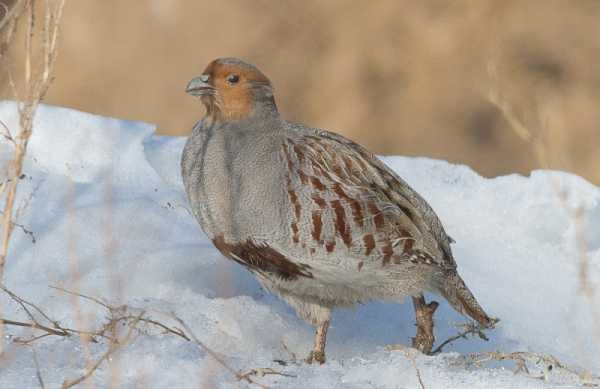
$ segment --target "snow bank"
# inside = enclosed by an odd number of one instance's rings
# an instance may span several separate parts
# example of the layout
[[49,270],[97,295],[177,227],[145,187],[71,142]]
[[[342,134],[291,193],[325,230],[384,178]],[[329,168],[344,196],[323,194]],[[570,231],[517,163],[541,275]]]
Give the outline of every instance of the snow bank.
[[[312,343],[312,328],[297,318],[285,304],[264,291],[244,269],[223,259],[208,241],[188,211],[179,174],[179,158],[185,139],[155,136],[153,125],[101,117],[62,108],[41,106],[36,117],[35,129],[19,192],[19,204],[26,204],[19,221],[36,239],[16,228],[5,275],[6,285],[22,297],[37,303],[65,326],[88,329],[105,321],[106,311],[96,305],[73,298],[47,286],[56,285],[147,310],[154,317],[175,324],[160,312],[174,312],[191,326],[196,335],[238,370],[270,366],[297,377],[267,376],[256,380],[275,388],[419,388],[415,367],[404,352],[384,350],[385,344],[409,343],[414,330],[411,304],[373,303],[335,313],[328,343],[328,363],[322,367],[299,364],[277,367],[273,359],[292,360],[282,344],[300,357],[306,356]],[[581,385],[573,378],[554,372],[546,382],[514,374],[501,365],[465,368],[462,355],[469,352],[528,350],[553,354],[563,361],[582,369],[600,371],[600,323],[594,323],[594,314],[600,312],[600,298],[590,301],[580,293],[579,262],[581,257],[575,242],[576,226],[557,197],[558,190],[566,193],[568,205],[585,209],[585,253],[590,265],[587,277],[600,286],[600,190],[580,177],[560,172],[534,171],[529,178],[514,174],[487,180],[467,167],[429,159],[390,157],[383,159],[430,202],[457,243],[453,247],[462,275],[487,311],[503,320],[487,342],[475,339],[457,341],[436,357],[416,356],[415,360],[426,388],[563,388]],[[118,387],[244,387],[191,342],[149,330],[149,334],[135,337],[132,343],[105,363],[90,380],[102,388],[115,381]],[[77,338],[47,338],[34,343],[46,387],[59,387],[64,379],[73,379],[85,369],[85,351],[96,360],[106,349],[106,343],[93,344],[87,352]],[[38,388],[31,347],[11,345],[0,369],[0,388]],[[465,321],[443,302],[435,317],[439,341],[458,332],[452,325]],[[27,320],[22,310],[2,294],[0,300],[2,316],[18,320]],[[18,128],[14,103],[0,103],[0,118],[10,129]],[[10,326],[7,337],[27,336],[30,331]],[[5,162],[12,147],[6,141],[0,145],[0,160]]]

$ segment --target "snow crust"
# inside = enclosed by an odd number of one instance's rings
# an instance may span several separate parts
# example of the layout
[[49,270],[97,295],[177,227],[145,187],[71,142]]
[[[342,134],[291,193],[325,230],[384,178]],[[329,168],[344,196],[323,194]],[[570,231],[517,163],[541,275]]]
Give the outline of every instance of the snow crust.
[[[92,328],[107,320],[105,309],[48,287],[54,285],[146,310],[151,316],[171,325],[177,324],[163,313],[174,312],[190,326],[198,338],[220,354],[232,366],[241,370],[268,366],[297,377],[267,376],[255,379],[273,388],[419,388],[416,370],[405,352],[385,350],[386,344],[409,344],[415,328],[411,303],[374,302],[335,313],[328,341],[328,362],[322,366],[299,364],[278,365],[272,361],[293,359],[282,343],[300,359],[307,355],[312,343],[313,329],[280,300],[261,289],[249,272],[221,257],[206,238],[187,208],[180,176],[179,159],[185,139],[154,135],[154,125],[102,117],[63,108],[40,106],[17,199],[24,208],[18,222],[33,233],[35,239],[16,227],[5,274],[5,285],[19,295],[39,305],[65,327]],[[425,388],[560,388],[583,387],[577,378],[552,371],[548,380],[538,380],[514,373],[504,364],[465,367],[465,353],[492,351],[532,351],[551,354],[579,369],[600,372],[600,323],[594,322],[594,314],[600,311],[600,297],[590,299],[582,295],[575,219],[569,216],[556,193],[565,193],[567,205],[584,209],[584,253],[590,265],[586,275],[597,289],[600,284],[600,189],[576,175],[553,171],[534,171],[528,178],[517,174],[488,179],[480,176],[468,167],[424,158],[384,157],[386,162],[429,201],[456,242],[452,247],[462,275],[487,312],[502,319],[486,343],[477,337],[455,342],[434,358],[414,354]],[[99,388],[118,382],[118,387],[185,388],[193,387],[246,388],[193,343],[150,329],[102,365],[90,380]],[[85,350],[78,338],[49,337],[33,343],[46,387],[54,388],[84,372],[86,351],[95,360],[107,349],[105,340]],[[0,388],[38,388],[32,348],[9,343],[12,338],[32,335],[28,329],[8,328],[9,357],[0,362]],[[466,321],[439,298],[441,305],[436,314],[436,337],[440,341],[458,332],[454,325]],[[0,313],[4,317],[27,322],[27,317],[19,306],[0,293]],[[4,102],[0,104],[0,120],[16,132],[18,121],[14,103]],[[4,140],[0,147],[0,161],[7,161],[12,146]]]

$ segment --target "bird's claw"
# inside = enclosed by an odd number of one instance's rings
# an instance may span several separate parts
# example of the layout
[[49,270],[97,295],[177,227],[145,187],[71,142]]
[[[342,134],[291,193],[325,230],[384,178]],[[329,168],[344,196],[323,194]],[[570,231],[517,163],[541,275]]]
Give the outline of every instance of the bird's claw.
[[325,363],[326,358],[325,357],[325,353],[322,351],[318,351],[312,350],[309,354],[305,361],[309,364],[317,363],[321,364]]

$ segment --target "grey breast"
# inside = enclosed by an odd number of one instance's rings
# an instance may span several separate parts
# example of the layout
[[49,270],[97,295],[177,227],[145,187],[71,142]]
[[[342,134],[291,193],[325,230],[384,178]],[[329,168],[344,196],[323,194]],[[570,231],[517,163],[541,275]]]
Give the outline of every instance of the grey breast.
[[195,128],[184,149],[182,160],[182,176],[193,211],[205,231],[211,238],[218,234],[224,235],[230,240],[240,241],[252,238],[278,241],[282,239],[282,223],[286,216],[283,201],[285,193],[281,184],[282,180],[281,162],[278,151],[279,136],[277,131],[268,131],[261,127],[253,126],[251,122],[210,126],[201,122]]

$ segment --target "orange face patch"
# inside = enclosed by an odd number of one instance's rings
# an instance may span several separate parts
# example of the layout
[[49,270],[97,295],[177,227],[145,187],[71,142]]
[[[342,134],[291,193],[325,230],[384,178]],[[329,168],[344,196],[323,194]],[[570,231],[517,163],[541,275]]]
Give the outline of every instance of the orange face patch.
[[203,73],[209,75],[211,85],[216,88],[217,94],[212,98],[216,99],[215,104],[217,106],[216,119],[220,121],[237,121],[246,118],[250,116],[254,107],[254,95],[251,87],[256,84],[270,85],[270,82],[263,74],[256,70],[234,64],[220,62],[220,60],[215,60],[209,64]]

